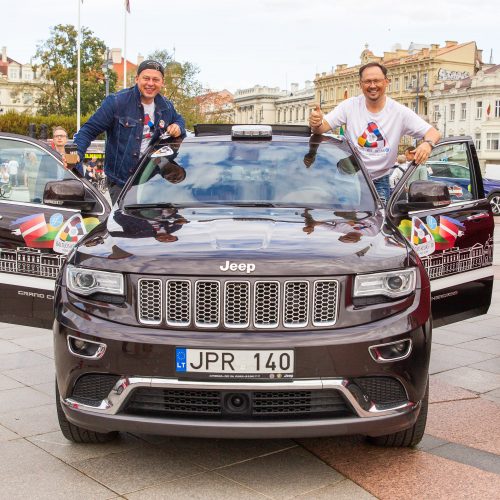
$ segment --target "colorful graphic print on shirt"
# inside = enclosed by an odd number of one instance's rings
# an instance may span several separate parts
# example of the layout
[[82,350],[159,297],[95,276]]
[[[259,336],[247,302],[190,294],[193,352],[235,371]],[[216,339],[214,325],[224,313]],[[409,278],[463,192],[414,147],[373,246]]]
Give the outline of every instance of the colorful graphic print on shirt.
[[150,139],[152,135],[152,129],[154,124],[149,114],[147,112],[144,116],[144,120],[143,125],[144,123],[143,136],[143,140],[146,139]]
[[362,148],[371,149],[378,148],[382,148],[386,146],[386,140],[383,135],[379,127],[374,121],[368,123],[367,127],[361,136],[358,137],[358,143]]

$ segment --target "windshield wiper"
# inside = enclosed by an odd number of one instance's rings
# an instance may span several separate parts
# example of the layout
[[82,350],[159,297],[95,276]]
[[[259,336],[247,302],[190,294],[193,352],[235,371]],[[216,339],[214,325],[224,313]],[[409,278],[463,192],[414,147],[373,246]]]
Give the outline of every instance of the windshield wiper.
[[142,204],[130,204],[126,205],[123,207],[125,210],[130,209],[153,208],[178,208],[186,206],[184,205],[186,204],[170,203],[146,203]]

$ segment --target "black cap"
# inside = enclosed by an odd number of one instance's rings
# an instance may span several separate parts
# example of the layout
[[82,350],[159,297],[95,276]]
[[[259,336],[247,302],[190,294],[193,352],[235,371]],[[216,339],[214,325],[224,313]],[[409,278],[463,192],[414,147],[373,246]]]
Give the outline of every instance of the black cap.
[[142,62],[141,62],[137,69],[137,75],[139,75],[143,70],[150,69],[156,70],[159,71],[164,77],[164,69],[161,63],[158,62],[153,60],[146,60]]

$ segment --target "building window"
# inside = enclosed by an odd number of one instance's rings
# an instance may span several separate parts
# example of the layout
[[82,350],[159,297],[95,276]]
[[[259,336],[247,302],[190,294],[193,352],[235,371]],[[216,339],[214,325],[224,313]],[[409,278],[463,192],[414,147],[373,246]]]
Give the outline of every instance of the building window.
[[461,120],[465,120],[467,117],[467,104],[465,103],[461,103],[460,118]]
[[296,109],[295,120],[298,121],[299,117],[299,108],[297,107]]
[[409,76],[405,76],[404,79],[404,89],[407,90],[409,89]]
[[439,105],[434,105],[433,117],[433,121],[437,123],[438,119],[440,118]]
[[24,69],[26,70],[23,70],[23,80],[28,81],[34,80],[33,79],[33,73],[32,71],[28,69],[29,70]]
[[277,122],[279,123],[281,119],[281,112],[279,109],[277,112]]
[[398,77],[394,79],[394,87],[395,87],[394,89],[396,92],[399,91],[400,87],[399,77]]
[[487,141],[486,148],[488,150],[493,150],[497,151],[500,150],[500,133],[487,133],[486,136]]
[[291,108],[289,111],[289,121],[292,122],[292,118],[293,114],[292,116],[293,111]]
[[455,104],[450,104],[449,111],[449,119],[450,121],[454,121],[455,119]]
[[496,100],[495,103],[495,118],[499,118],[500,116],[500,100]]
[[13,80],[17,80],[19,77],[19,72],[18,68],[10,68],[9,71],[9,79]]
[[475,147],[477,151],[480,151],[481,149],[481,135],[480,133],[476,133],[475,136]]
[[306,106],[303,106],[302,109],[302,120],[305,120],[306,116]]
[[423,108],[423,113],[426,117],[428,114],[428,105],[427,101],[424,101]]
[[428,85],[428,73],[424,73],[423,76],[423,85]]
[[28,105],[34,104],[33,103],[33,95],[30,93],[23,93],[23,104]]
[[482,117],[482,101],[477,101],[476,104],[476,119],[481,119]]

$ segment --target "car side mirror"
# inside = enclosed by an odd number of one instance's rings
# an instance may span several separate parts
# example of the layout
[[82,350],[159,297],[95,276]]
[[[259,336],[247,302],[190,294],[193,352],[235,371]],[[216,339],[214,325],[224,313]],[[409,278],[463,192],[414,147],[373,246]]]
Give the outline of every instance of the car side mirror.
[[447,206],[451,203],[451,199],[448,187],[445,183],[425,180],[414,181],[409,185],[408,196],[407,200],[400,200],[395,203],[396,210],[401,213],[407,213],[410,211],[428,210]]
[[82,182],[76,179],[63,179],[65,180],[51,181],[46,183],[43,195],[43,200],[44,204],[70,208],[78,208],[82,210],[92,210],[95,205],[96,201],[87,199],[85,197],[85,188]]

